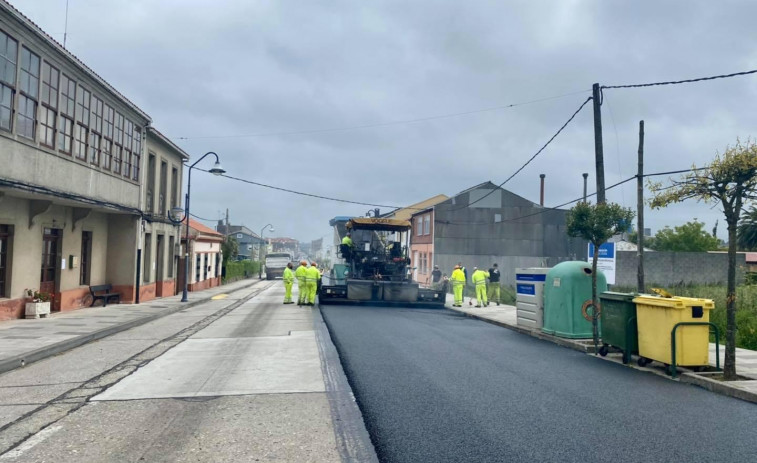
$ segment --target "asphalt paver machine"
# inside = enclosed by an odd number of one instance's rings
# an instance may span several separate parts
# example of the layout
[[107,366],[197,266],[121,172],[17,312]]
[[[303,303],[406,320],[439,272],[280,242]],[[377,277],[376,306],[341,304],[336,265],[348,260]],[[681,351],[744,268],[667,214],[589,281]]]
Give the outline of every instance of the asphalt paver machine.
[[375,217],[351,218],[346,225],[346,231],[351,233],[352,246],[339,245],[338,257],[342,258],[346,267],[343,279],[331,281],[322,287],[319,297],[321,304],[349,303],[355,304],[394,305],[406,307],[444,307],[445,295],[443,290],[423,288],[412,280],[412,263],[408,255],[411,224],[408,220]]

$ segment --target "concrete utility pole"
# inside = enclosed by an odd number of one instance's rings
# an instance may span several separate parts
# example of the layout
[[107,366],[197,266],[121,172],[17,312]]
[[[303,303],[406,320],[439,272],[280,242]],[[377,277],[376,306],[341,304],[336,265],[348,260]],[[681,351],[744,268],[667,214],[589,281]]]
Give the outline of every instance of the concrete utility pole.
[[593,96],[594,123],[595,143],[595,154],[597,193],[597,204],[606,202],[605,193],[604,171],[603,150],[601,111],[600,88],[598,83],[594,83],[592,88]]
[[229,209],[228,208],[226,209],[225,224],[226,228],[225,229],[226,234],[228,234],[230,231],[229,213]]
[[639,123],[638,169],[637,178],[637,232],[638,236],[637,243],[637,254],[638,258],[637,277],[637,291],[641,293],[645,291],[644,270],[643,262],[644,258],[644,214],[643,191],[643,155],[644,133],[644,122],[642,119]]
[[587,199],[587,185],[588,173],[584,173],[582,174],[583,178],[583,202],[586,203]]

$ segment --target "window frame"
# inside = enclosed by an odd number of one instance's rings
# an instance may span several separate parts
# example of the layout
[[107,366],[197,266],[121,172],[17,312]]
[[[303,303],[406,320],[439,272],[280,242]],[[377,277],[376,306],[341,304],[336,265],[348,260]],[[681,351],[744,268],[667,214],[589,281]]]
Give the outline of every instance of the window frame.
[[[14,128],[14,114],[19,54],[19,42],[0,28],[0,40],[4,40],[5,46],[0,52],[0,83],[0,129],[12,132]],[[2,104],[2,100],[6,90],[9,92],[9,104]],[[7,111],[7,126],[5,125],[3,117],[3,110]],[[10,43],[13,43],[14,51],[12,52],[8,49]],[[6,79],[6,74],[12,74],[12,80]],[[8,68],[12,65],[12,72],[8,72]]]

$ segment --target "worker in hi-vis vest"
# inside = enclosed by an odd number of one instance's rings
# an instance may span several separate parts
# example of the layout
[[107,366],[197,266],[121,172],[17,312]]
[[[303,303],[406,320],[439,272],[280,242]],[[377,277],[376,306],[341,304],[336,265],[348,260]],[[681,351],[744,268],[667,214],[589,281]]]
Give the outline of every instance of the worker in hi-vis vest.
[[489,272],[474,267],[474,271],[472,275],[472,281],[475,286],[476,292],[476,298],[477,302],[476,307],[488,306],[487,295],[487,279],[490,275]]
[[285,289],[285,293],[284,304],[292,304],[292,288],[294,281],[294,274],[292,271],[293,264],[289,262],[284,270],[283,274],[283,278]]
[[454,296],[454,300],[453,307],[462,307],[463,299],[463,292],[466,281],[465,276],[459,265],[456,265],[452,273],[450,278],[452,286]]
[[306,276],[306,283],[308,290],[307,305],[313,306],[315,302],[315,298],[317,289],[317,283],[321,276],[320,272],[317,266],[316,262],[311,262],[311,266],[307,269]]
[[307,297],[308,291],[306,281],[307,261],[303,260],[300,262],[300,266],[295,270],[295,275],[298,285],[298,305],[302,305],[302,304],[307,302]]

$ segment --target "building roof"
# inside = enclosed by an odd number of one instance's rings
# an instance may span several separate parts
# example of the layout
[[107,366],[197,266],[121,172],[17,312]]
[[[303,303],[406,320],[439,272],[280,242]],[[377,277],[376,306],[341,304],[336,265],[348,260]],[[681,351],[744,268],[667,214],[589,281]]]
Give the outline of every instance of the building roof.
[[[217,232],[211,228],[193,219],[189,218],[189,228],[195,232],[195,237],[199,237],[204,236],[205,238],[209,238],[220,241],[223,240],[223,235]],[[183,222],[186,227],[186,219]],[[185,235],[182,233],[182,237]]]
[[177,145],[173,142],[167,137],[154,127],[148,125],[147,130],[155,135],[157,138],[177,152],[181,157],[184,162],[190,159],[190,155]]
[[6,10],[33,33],[37,35],[60,53],[73,64],[82,70],[96,81],[121,99],[133,110],[149,122],[153,121],[148,115],[126,97],[117,90],[85,64],[81,60],[66,49],[63,46],[15,7],[5,0],[0,0],[0,7]]
[[400,220],[409,220],[416,211],[428,209],[433,206],[449,199],[448,195],[439,194],[435,196],[400,209],[398,209],[387,215]]

